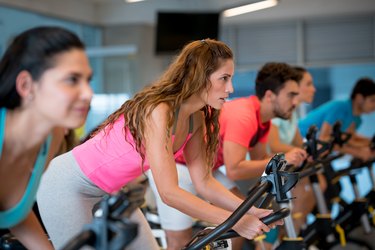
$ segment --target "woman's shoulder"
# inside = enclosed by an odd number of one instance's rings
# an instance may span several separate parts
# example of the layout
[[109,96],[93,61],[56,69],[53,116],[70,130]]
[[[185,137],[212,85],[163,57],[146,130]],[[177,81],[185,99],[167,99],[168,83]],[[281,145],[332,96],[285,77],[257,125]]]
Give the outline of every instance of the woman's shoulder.
[[168,104],[164,103],[158,103],[150,112],[149,110],[149,114],[146,114],[145,120],[145,124],[146,126],[150,126],[155,128],[164,129],[169,124],[169,120],[173,112]]
[[171,112],[173,112],[168,104],[163,102],[158,104],[150,111],[150,115],[152,119],[165,119],[170,116]]
[[165,112],[163,113],[167,112],[170,112],[171,110],[171,109],[170,105],[164,102],[160,102],[162,103],[157,104],[153,110],[152,112]]

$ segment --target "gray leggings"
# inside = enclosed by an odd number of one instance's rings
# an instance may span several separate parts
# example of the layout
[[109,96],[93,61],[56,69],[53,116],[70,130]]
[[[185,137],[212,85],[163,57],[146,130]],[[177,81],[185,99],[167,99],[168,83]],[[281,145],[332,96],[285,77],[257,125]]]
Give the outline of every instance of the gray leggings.
[[[50,238],[55,248],[60,249],[73,237],[81,231],[84,225],[92,222],[92,208],[106,193],[90,181],[81,171],[71,152],[56,157],[50,164],[46,172],[43,176],[40,185],[37,196],[37,200],[41,216]],[[159,248],[150,228],[141,211],[138,208],[131,216],[129,220],[138,223],[138,237],[125,249],[146,249],[155,250]]]

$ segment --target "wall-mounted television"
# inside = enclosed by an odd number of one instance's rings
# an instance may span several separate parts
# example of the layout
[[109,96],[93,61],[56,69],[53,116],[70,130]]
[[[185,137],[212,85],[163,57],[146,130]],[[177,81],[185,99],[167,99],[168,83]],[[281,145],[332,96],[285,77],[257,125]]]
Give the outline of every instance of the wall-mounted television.
[[219,13],[208,12],[204,13],[200,12],[196,13],[176,12],[158,12],[157,15],[156,42],[156,54],[169,54],[176,53],[186,44],[191,41],[195,40],[206,39],[204,38],[218,39],[219,27]]

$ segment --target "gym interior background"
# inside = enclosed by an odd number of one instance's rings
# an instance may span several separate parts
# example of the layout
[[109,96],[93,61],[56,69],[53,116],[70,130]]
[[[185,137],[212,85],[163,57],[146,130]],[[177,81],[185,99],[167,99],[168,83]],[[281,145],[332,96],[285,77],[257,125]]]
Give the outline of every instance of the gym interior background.
[[[304,66],[312,73],[317,90],[314,102],[309,109],[329,100],[348,97],[354,83],[360,77],[367,76],[375,79],[375,2],[371,0],[280,0],[279,4],[275,7],[234,18],[226,18],[220,17],[218,38],[229,45],[235,53],[236,70],[234,80],[235,92],[232,97],[246,96],[253,93],[255,74],[262,64],[269,61],[283,61],[291,64]],[[92,84],[95,93],[85,130],[89,131],[99,123],[111,112],[137,91],[157,78],[173,58],[173,54],[159,54],[155,52],[157,13],[161,11],[200,12],[218,12],[226,6],[255,1],[227,0],[152,0],[136,3],[126,3],[122,0],[0,0],[0,55],[15,35],[26,29],[40,25],[58,25],[69,29],[78,34],[85,43],[94,73]],[[375,114],[364,116],[363,126],[358,130],[362,135],[371,136],[375,133]],[[369,186],[365,180],[361,191],[367,193]],[[353,198],[348,189],[348,200]]]

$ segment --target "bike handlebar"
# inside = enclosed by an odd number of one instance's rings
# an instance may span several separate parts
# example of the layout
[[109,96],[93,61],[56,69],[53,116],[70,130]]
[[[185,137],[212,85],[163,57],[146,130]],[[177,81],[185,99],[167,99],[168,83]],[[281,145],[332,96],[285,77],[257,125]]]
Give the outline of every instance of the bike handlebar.
[[[275,222],[284,218],[290,214],[290,209],[286,208],[283,208],[262,218],[260,218],[261,221],[268,226],[269,225]],[[217,240],[220,240],[232,238],[239,237],[239,234],[233,230],[229,230],[229,231],[220,236]]]
[[265,181],[263,182],[258,182],[254,189],[253,187],[252,195],[249,195],[243,203],[233,212],[229,218],[219,225],[214,229],[210,230],[207,234],[202,237],[198,234],[186,245],[188,246],[182,249],[187,250],[199,250],[210,243],[214,241],[223,234],[232,228],[249,210],[260,197],[271,188],[272,184],[270,181]]
[[[285,161],[282,155],[275,155],[270,161],[266,168],[265,175],[260,178],[258,182],[248,193],[247,197],[228,219],[214,229],[201,231],[187,244],[184,250],[197,250],[201,249],[210,243],[216,240],[231,229],[249,210],[262,195],[266,193],[271,193],[279,198],[284,196],[296,183],[298,179],[298,174],[279,171],[284,168]],[[277,218],[285,217],[289,211],[281,210],[268,217],[263,218],[264,223],[272,223]]]

